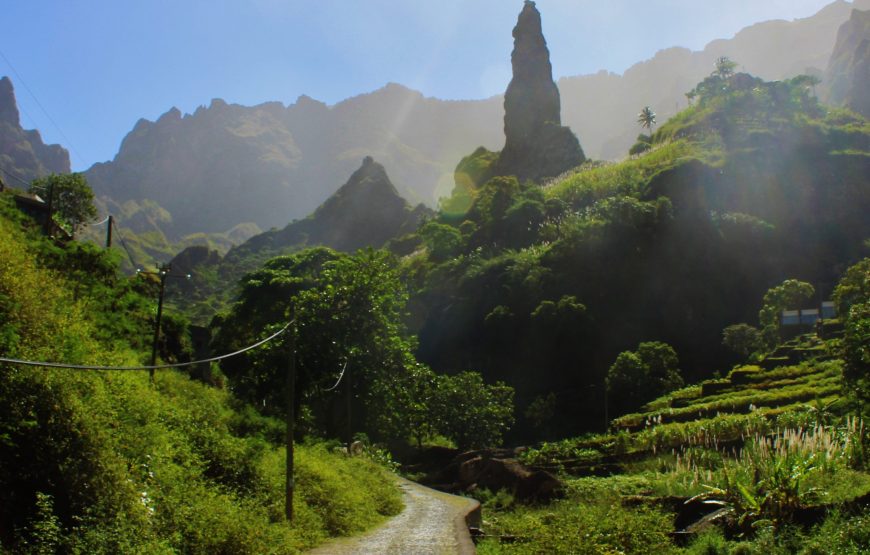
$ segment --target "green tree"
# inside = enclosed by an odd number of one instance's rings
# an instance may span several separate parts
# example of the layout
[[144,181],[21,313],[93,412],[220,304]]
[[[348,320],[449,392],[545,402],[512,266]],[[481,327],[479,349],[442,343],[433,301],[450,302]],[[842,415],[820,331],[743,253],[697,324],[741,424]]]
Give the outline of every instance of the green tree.
[[641,342],[636,351],[626,351],[619,354],[607,373],[606,384],[610,404],[618,411],[634,410],[645,402],[682,386],[683,380],[680,374],[678,356],[672,347],[663,342]]
[[762,308],[759,313],[759,323],[762,328],[763,339],[770,349],[778,344],[782,310],[800,309],[802,304],[814,296],[815,290],[811,284],[794,279],[790,279],[777,286],[770,289],[765,293],[762,303]]
[[93,203],[94,195],[83,174],[79,173],[55,174],[34,180],[29,191],[38,193],[44,196],[51,207],[53,216],[62,225],[67,226],[73,236],[86,223],[96,217],[97,211]]
[[726,327],[723,331],[723,345],[735,352],[745,357],[759,350],[763,347],[762,334],[758,329],[748,324],[742,323]]
[[459,253],[463,243],[463,239],[459,230],[455,227],[433,221],[429,221],[419,231],[419,233],[429,251],[431,257],[434,261],[441,262],[453,257]]
[[650,137],[652,136],[652,129],[656,122],[656,114],[649,106],[645,106],[640,112],[637,117],[637,121],[641,126],[643,128],[648,130]]
[[724,80],[726,80],[733,76],[738,64],[726,56],[721,56],[715,62],[715,68],[713,75],[717,76]]
[[476,372],[463,372],[454,376],[442,375],[438,376],[437,387],[431,407],[441,434],[454,441],[460,449],[479,448],[500,445],[504,434],[514,422],[513,411],[514,389],[501,382],[490,385],[485,384],[480,374]]
[[843,356],[845,360],[844,378],[849,385],[849,391],[865,411],[870,401],[870,258],[866,258],[848,269],[835,289],[833,297],[844,325],[844,333],[842,342]]

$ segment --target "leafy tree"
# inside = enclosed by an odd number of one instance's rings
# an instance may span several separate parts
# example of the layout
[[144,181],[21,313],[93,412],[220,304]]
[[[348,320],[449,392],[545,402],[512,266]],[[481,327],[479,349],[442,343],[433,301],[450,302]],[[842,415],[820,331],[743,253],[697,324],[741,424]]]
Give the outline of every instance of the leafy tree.
[[633,410],[641,406],[644,402],[683,386],[683,381],[678,368],[679,361],[676,352],[667,344],[660,342],[642,342],[636,351],[626,351],[619,354],[607,374],[606,383],[609,400],[617,411]]
[[733,76],[738,64],[726,56],[721,56],[715,62],[715,68],[713,75],[717,76],[724,80],[726,80]]
[[842,342],[843,354],[846,364],[844,371],[844,377],[850,386],[850,390],[855,399],[865,408],[870,402],[870,258],[866,258],[847,270],[834,292],[834,300],[844,324],[844,334]]
[[83,174],[79,173],[70,174],[54,174],[34,180],[29,190],[47,196],[47,201],[52,208],[53,217],[58,218],[62,224],[69,226],[73,235],[86,223],[96,217],[97,211],[93,203],[94,195]]
[[452,226],[433,221],[429,221],[418,231],[428,249],[432,259],[439,262],[444,261],[458,254],[463,244],[462,236],[459,230]]
[[656,123],[656,114],[649,106],[645,106],[637,116],[637,121],[641,126],[643,128],[648,130],[650,137],[652,134],[652,128]]
[[742,323],[726,327],[723,331],[723,344],[735,352],[745,357],[761,349],[763,345],[762,334],[758,329],[748,324]]
[[763,338],[767,346],[772,348],[778,343],[782,310],[800,309],[802,304],[813,297],[815,290],[811,284],[794,279],[790,279],[777,286],[770,289],[765,293],[762,304],[762,308],[759,313],[759,322],[762,328]]
[[485,384],[480,374],[475,372],[463,372],[454,376],[442,375],[438,377],[436,396],[431,406],[441,434],[451,439],[462,449],[487,447],[499,445],[505,433],[513,422],[513,407],[514,389],[501,382],[491,385]]
[[833,294],[833,298],[839,314],[844,317],[847,316],[852,305],[862,302],[870,298],[870,258],[866,258],[856,264],[848,268],[835,289]]

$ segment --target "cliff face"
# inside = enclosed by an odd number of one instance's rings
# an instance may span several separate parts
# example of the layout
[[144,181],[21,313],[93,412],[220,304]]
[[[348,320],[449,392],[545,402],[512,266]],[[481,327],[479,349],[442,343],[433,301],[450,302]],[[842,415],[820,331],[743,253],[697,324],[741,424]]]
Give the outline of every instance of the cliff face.
[[141,120],[124,140],[114,161],[94,165],[86,174],[98,196],[108,197],[117,203],[154,201],[172,216],[161,228],[172,240],[193,232],[222,232],[241,222],[254,222],[262,229],[284,226],[289,221],[307,216],[332,194],[365,154],[373,154],[403,186],[399,193],[414,202],[434,204],[440,193],[437,188],[464,152],[481,144],[496,146],[499,139],[498,117],[502,111],[495,101],[446,102],[428,98],[396,84],[388,87],[329,106],[305,96],[288,107],[276,102],[247,108],[217,100],[187,116],[174,108],[154,122]]
[[[67,173],[71,172],[69,153],[59,145],[46,145],[37,130],[25,130],[21,127],[17,103],[12,82],[7,76],[0,79],[0,168],[27,182],[50,173]],[[24,188],[24,184],[15,180],[7,175],[0,175],[9,185],[18,188]]]
[[824,80],[824,99],[833,104],[846,106],[870,119],[870,45],[870,11],[863,11],[855,9],[847,22],[843,24],[838,33],[837,40]]
[[539,179],[555,176],[582,163],[585,157],[577,139],[569,129],[561,126],[561,107],[559,91],[552,78],[552,69],[546,44],[543,34],[540,14],[531,0],[526,1],[513,31],[514,45],[512,56],[513,77],[505,93],[504,108],[504,128],[506,141],[496,166],[495,173],[503,175],[515,175],[521,179]]
[[433,213],[422,205],[413,208],[402,198],[388,176],[384,166],[365,156],[362,164],[340,188],[308,217],[291,223],[282,229],[269,231],[256,236],[228,252],[225,260],[234,273],[238,273],[237,268],[257,267],[250,262],[261,262],[273,256],[312,246],[326,246],[339,250],[349,252],[368,246],[379,248],[391,239],[415,230],[423,218]]
[[[168,217],[158,225],[173,241],[191,232],[223,232],[242,222],[256,222],[260,228],[281,227],[294,218],[303,218],[334,192],[367,153],[384,165],[406,198],[434,206],[438,198],[449,195],[457,162],[480,145],[495,151],[503,144],[503,103],[515,114],[504,125],[505,132],[522,143],[522,133],[531,126],[510,107],[533,97],[529,119],[554,123],[546,128],[554,135],[571,133],[559,126],[560,119],[583,138],[583,150],[593,158],[618,159],[625,155],[640,130],[635,120],[640,107],[651,105],[661,123],[687,104],[684,94],[712,71],[715,58],[725,55],[739,63],[742,70],[772,81],[808,72],[821,76],[832,53],[838,28],[848,19],[853,8],[870,8],[870,0],[837,0],[812,17],[790,22],[768,21],[745,29],[731,39],[712,41],[701,53],[674,47],[631,67],[622,75],[604,72],[560,79],[554,92],[546,45],[540,33],[523,31],[539,27],[533,6],[522,10],[532,24],[518,22],[517,72],[536,71],[535,75],[522,77],[524,83],[536,82],[541,88],[512,86],[508,96],[478,101],[439,101],[395,84],[330,106],[304,96],[288,107],[276,102],[247,108],[218,101],[187,116],[173,109],[156,122],[140,121],[124,141],[114,161],[96,165],[86,174],[97,194],[134,209],[145,199],[158,202]],[[576,154],[571,137],[544,139],[549,146],[542,154],[562,160]],[[523,62],[534,59],[545,61],[537,65]],[[566,145],[564,154],[551,145]]]

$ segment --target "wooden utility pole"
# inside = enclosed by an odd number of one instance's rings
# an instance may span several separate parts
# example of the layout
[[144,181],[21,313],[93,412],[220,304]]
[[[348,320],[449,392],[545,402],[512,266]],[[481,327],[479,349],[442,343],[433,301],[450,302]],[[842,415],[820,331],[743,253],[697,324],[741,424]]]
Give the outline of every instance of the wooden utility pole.
[[106,244],[106,248],[110,248],[112,245],[112,236],[113,216],[110,214],[108,217],[107,223]]
[[295,342],[296,342],[294,316],[292,308],[290,314],[291,325],[288,329],[286,342],[287,348],[288,363],[285,392],[286,398],[286,456],[285,479],[285,517],[288,522],[293,522],[293,500],[295,487],[294,468],[294,435],[295,413],[295,381],[296,377]]
[[[158,274],[160,281],[159,297],[158,306],[153,339],[150,366],[155,366],[156,364],[158,343],[161,323],[163,303],[165,290],[165,285],[168,274],[171,269],[171,265],[167,263],[161,265],[158,269]],[[154,383],[155,370],[152,367],[149,371],[150,383]]]
[[346,382],[345,389],[347,419],[346,426],[346,437],[348,454],[351,454],[352,434],[352,385],[350,373],[350,368],[346,367],[344,378]]

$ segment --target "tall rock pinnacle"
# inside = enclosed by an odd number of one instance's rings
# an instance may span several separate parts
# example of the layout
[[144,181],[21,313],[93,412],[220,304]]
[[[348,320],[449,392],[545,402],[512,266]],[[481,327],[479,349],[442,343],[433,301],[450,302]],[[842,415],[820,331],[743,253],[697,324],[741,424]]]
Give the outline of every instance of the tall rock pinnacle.
[[522,179],[536,180],[557,175],[582,163],[585,157],[577,139],[569,129],[561,126],[559,90],[553,80],[549,52],[542,32],[541,17],[533,1],[525,0],[523,9],[513,30],[514,44],[512,55],[513,77],[505,94],[504,106],[505,110],[504,123],[506,142],[497,164],[497,174],[513,174]]

